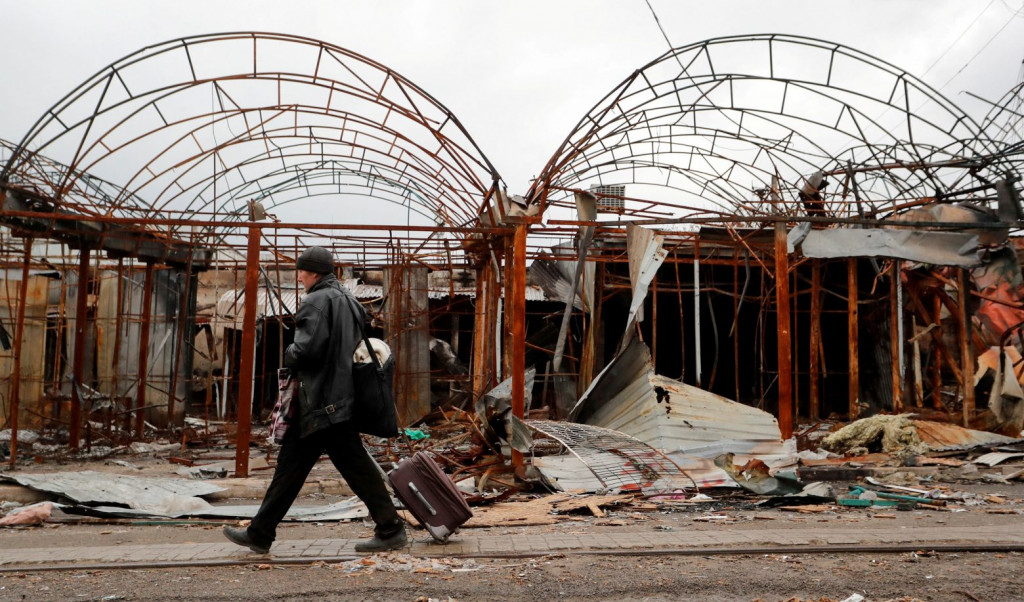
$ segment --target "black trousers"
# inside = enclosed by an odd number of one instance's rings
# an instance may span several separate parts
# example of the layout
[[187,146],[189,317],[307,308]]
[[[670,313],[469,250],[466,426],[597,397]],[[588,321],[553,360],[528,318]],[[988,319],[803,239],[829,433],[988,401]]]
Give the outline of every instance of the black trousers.
[[293,424],[286,433],[272,480],[256,515],[248,528],[248,534],[255,543],[270,545],[275,540],[277,527],[300,492],[310,471],[325,451],[337,469],[357,496],[363,501],[376,525],[375,534],[383,538],[390,537],[402,529],[404,524],[398,515],[379,469],[362,444],[360,437],[347,423],[341,423],[300,438],[298,424]]

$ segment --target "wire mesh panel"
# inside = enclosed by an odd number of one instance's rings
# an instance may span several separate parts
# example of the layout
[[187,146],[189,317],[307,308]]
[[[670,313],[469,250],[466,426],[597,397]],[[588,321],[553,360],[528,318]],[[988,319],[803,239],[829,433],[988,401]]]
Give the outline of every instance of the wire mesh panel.
[[525,424],[536,431],[561,443],[590,470],[606,489],[613,490],[640,491],[674,489],[696,484],[678,465],[658,450],[639,440],[623,433],[609,429],[589,425],[539,420],[526,420]]

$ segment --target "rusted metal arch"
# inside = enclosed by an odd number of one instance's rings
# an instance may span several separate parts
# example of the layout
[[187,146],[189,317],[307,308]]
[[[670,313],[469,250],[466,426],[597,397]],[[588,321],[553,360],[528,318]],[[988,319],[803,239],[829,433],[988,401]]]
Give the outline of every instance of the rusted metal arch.
[[[215,173],[203,175],[204,160],[194,160],[159,192],[159,196],[169,195],[158,207],[171,207],[179,198],[185,205],[182,212],[203,212],[213,205],[234,206],[236,210],[245,207],[237,204],[237,190],[253,185],[264,187],[263,180],[282,177],[287,170],[295,171],[290,177],[301,173],[312,174],[318,171],[328,172],[343,161],[349,164],[344,171],[364,174],[367,179],[380,180],[382,171],[390,173],[389,179],[401,188],[418,191],[420,198],[413,200],[434,220],[453,227],[476,215],[474,207],[467,207],[451,194],[451,189],[440,184],[428,166],[408,154],[401,160],[386,161],[373,147],[338,143],[335,139],[318,136],[294,136],[290,128],[255,139],[238,140],[223,144],[217,151],[211,151],[210,156],[216,155],[222,168]],[[244,156],[229,166],[221,157],[221,151],[235,146],[249,148],[253,146],[273,145],[272,154],[260,149],[253,155]],[[456,217],[452,215],[452,207],[461,209]]]
[[[217,102],[244,109],[232,84],[272,85],[274,97],[296,92],[292,87],[311,88],[320,93],[320,112],[331,112],[346,99],[375,114],[364,119],[379,130],[404,126],[407,138],[431,143],[445,161],[435,166],[435,179],[470,207],[483,211],[501,178],[453,114],[414,84],[376,62],[336,46],[308,38],[256,32],[205,35],[179,39],[143,49],[103,69],[62,99],[35,124],[3,167],[0,183],[7,183],[24,166],[27,153],[54,150],[58,159],[68,158],[69,171],[47,183],[51,198],[62,199],[69,182],[77,177],[80,165],[95,165],[114,154],[98,144],[107,136],[118,135],[107,144],[118,148],[117,142],[137,141],[177,120],[207,112],[194,110],[186,101],[193,100],[199,87],[210,90]],[[283,48],[290,65],[303,62],[295,58],[304,51],[307,69],[301,73],[286,73],[274,68],[282,59],[265,56]],[[143,72],[151,80],[154,72],[172,83],[138,84],[134,78]],[[429,162],[418,149],[391,147],[398,156],[408,154]],[[215,53],[220,64],[237,63],[226,68],[201,60]],[[140,153],[146,159],[155,153]]]
[[[88,215],[103,215],[96,208],[113,205],[113,200],[124,194],[123,189],[115,184],[87,173],[79,173],[75,176],[74,185],[65,196],[64,207]],[[17,179],[8,186],[27,192],[32,198],[45,198],[46,183],[51,181],[55,175],[64,173],[69,170],[67,166],[37,153],[28,153],[26,157],[25,168],[16,175]],[[142,219],[146,218],[165,219],[169,216],[158,213],[154,215],[151,210],[145,208],[145,202],[134,198],[134,202],[125,207],[126,217]],[[6,161],[18,147],[15,143],[0,138],[0,161]]]
[[984,130],[994,140],[1009,145],[1021,142],[1024,137],[1024,80],[1013,87],[998,101],[994,103],[983,121]]
[[[751,138],[739,137],[732,133],[709,129],[677,136],[658,136],[632,140],[631,145],[638,147],[650,146],[649,150],[634,152],[624,159],[616,158],[616,147],[595,155],[581,156],[579,168],[575,164],[568,168],[564,186],[569,187],[576,182],[596,178],[600,183],[605,175],[618,171],[636,171],[637,167],[645,167],[668,174],[659,180],[634,177],[629,179],[632,183],[653,185],[695,195],[710,205],[719,207],[725,215],[743,214],[760,215],[772,213],[778,209],[765,210],[756,208],[757,199],[751,195],[757,187],[742,183],[731,175],[734,170],[753,176],[748,182],[769,182],[787,168],[790,173],[809,173],[815,169],[813,162],[799,156],[773,152],[773,145]],[[767,164],[762,165],[755,161],[748,161],[716,151],[713,144],[708,148],[690,143],[690,139],[702,140],[708,138],[747,145],[756,157],[764,157]],[[697,186],[698,192],[669,183],[669,176],[677,176]],[[726,163],[728,167],[720,172],[700,169],[695,163],[699,161],[712,168],[712,162]],[[778,189],[795,191],[801,182],[787,182],[780,179]],[[667,157],[678,157],[685,160],[685,165],[678,165],[668,161]],[[659,201],[657,207],[668,209],[674,206],[673,202]],[[704,194],[710,188],[718,193],[713,195]],[[680,206],[698,212],[701,208]],[[659,150],[663,145],[671,150],[665,152]],[[805,167],[802,171],[797,167],[798,163]],[[612,158],[602,162],[607,155]]]
[[[643,148],[650,145],[651,149],[632,153],[627,159],[613,160],[608,163],[634,164],[636,158],[657,158],[657,169],[677,172],[682,176],[693,171],[694,156],[711,157],[730,163],[748,173],[760,173],[764,182],[772,182],[772,175],[779,178],[778,193],[788,192],[790,200],[795,198],[804,176],[820,169],[828,175],[851,173],[856,175],[879,168],[882,179],[892,185],[880,190],[861,184],[860,202],[867,204],[886,204],[893,198],[913,198],[923,190],[933,191],[929,170],[942,167],[949,189],[956,189],[960,182],[991,160],[978,157],[969,149],[954,150],[965,145],[962,141],[954,141],[941,149],[928,144],[909,145],[905,143],[869,146],[865,152],[867,158],[856,164],[843,163],[822,153],[817,162],[805,156],[775,151],[778,142],[770,144],[755,137],[741,137],[734,133],[713,129],[702,132],[698,129],[693,132],[675,136],[662,136],[632,139],[631,146]],[[757,200],[750,197],[724,192],[726,187],[748,193],[756,187],[745,187],[734,181],[730,174],[721,174],[723,184],[718,187],[719,195],[703,194],[710,187],[697,179],[701,196],[709,204],[732,203],[734,214],[764,215],[778,212],[780,208],[772,205],[765,209],[756,208]],[[599,160],[608,155],[615,156],[620,148],[612,148],[598,155],[581,155],[579,171],[566,176],[569,183],[595,177],[600,181],[606,172]],[[755,160],[743,162],[736,157],[713,151],[719,140],[726,144],[742,143],[755,153]],[[686,140],[712,138],[711,149],[689,144]],[[661,159],[680,155],[685,159],[686,167],[673,165]],[[780,177],[783,172],[797,175],[797,181],[785,181]],[[648,179],[633,177],[632,183],[649,183]],[[799,131],[791,130],[787,138],[800,137]],[[768,165],[760,166],[756,159],[763,156]],[[825,207],[843,204],[826,200]],[[661,203],[659,207],[670,208],[672,203]],[[660,186],[678,189],[663,181]],[[665,152],[658,150],[663,146],[671,150]],[[565,171],[577,169],[575,163]],[[959,168],[959,174],[953,173],[952,168]],[[824,161],[836,162],[824,166]],[[843,214],[833,208],[833,214]]]
[[[832,164],[870,163],[870,157],[853,156],[857,148],[869,149],[880,141],[886,144],[907,142],[913,150],[918,143],[941,147],[963,140],[971,155],[993,154],[996,149],[979,135],[982,129],[966,114],[932,88],[886,62],[840,45],[804,37],[776,35],[724,37],[672,50],[637,71],[604,97],[577,125],[542,171],[527,196],[530,202],[546,206],[553,190],[569,185],[577,176],[570,167],[587,159],[603,141],[621,158],[631,154],[629,133],[646,130],[650,133],[655,123],[674,126],[696,120],[700,108],[716,111],[720,122],[734,130],[737,139],[755,135],[751,127],[759,112],[795,123],[786,129],[801,133],[818,148],[826,149],[820,169]],[[829,102],[833,110],[828,120],[802,115],[798,93]],[[771,101],[774,89],[778,107],[768,112],[759,98],[756,102],[735,93],[738,86],[757,86]],[[881,127],[888,111],[898,111],[899,123],[894,127]],[[783,180],[796,181],[806,173],[784,174]],[[785,59],[796,54],[811,67]],[[929,195],[938,179],[930,173]],[[850,79],[855,67],[860,71],[861,80]],[[876,119],[866,117],[877,110],[884,112]],[[785,143],[780,136],[766,135]]]
[[[233,212],[224,214],[222,219],[244,221],[245,200],[259,200],[268,211],[299,200],[287,195],[297,190],[306,189],[309,197],[330,195],[327,190],[314,193],[313,189],[334,187],[339,195],[369,197],[385,202],[400,205],[427,219],[437,219],[439,215],[431,213],[422,207],[430,208],[422,200],[430,193],[415,186],[416,182],[403,182],[388,174],[388,170],[380,166],[369,166],[373,169],[362,172],[352,168],[340,156],[328,159],[307,161],[293,164],[263,174],[259,179],[245,181],[218,192],[218,196],[226,198],[237,209]],[[205,213],[214,201],[210,200],[195,208],[195,213]],[[202,192],[214,185],[211,181],[204,186]],[[264,156],[255,161],[273,161]]]
[[[284,147],[275,141],[279,138],[289,138],[301,141],[289,147],[299,150],[295,155],[330,156],[358,156],[365,164],[392,167],[401,166],[402,177],[420,180],[420,187],[428,187],[432,181],[437,205],[435,212],[447,212],[446,207],[460,208],[465,220],[477,215],[478,208],[470,201],[479,191],[464,187],[466,182],[444,180],[438,176],[446,172],[438,167],[441,161],[429,162],[424,157],[436,158],[429,150],[418,146],[396,131],[370,123],[355,115],[327,110],[316,107],[292,106],[288,107],[259,107],[243,111],[200,115],[187,120],[199,126],[182,134],[131,175],[126,185],[136,196],[142,196],[146,188],[154,185],[163,187],[154,192],[153,206],[166,209],[176,199],[185,197],[187,205],[180,210],[189,211],[193,202],[187,201],[187,192],[198,183],[183,180],[208,166],[207,161],[221,165],[211,176],[200,176],[199,183],[215,178],[240,177],[244,179],[259,179],[260,174],[247,178],[239,172],[238,164],[252,164],[259,157],[284,161]],[[170,155],[182,141],[189,145],[209,125],[201,121],[208,117],[215,123],[229,120],[232,116],[271,112],[277,114],[271,119],[290,118],[297,112],[305,116],[327,116],[332,120],[326,124],[306,124],[299,128],[290,123],[285,126],[268,130],[266,120],[257,128],[247,126],[243,134],[158,168],[156,163],[166,155]],[[245,154],[239,159],[224,156],[239,147],[257,146],[256,156]],[[344,152],[325,153],[323,148],[327,143]],[[419,152],[407,152],[400,142],[410,145]],[[399,149],[397,156],[388,155],[384,149]],[[358,144],[344,141],[346,137],[361,140]],[[354,131],[350,128],[356,123],[365,129]],[[161,183],[161,178],[171,178],[172,172],[178,172],[175,177]],[[344,123],[345,127],[335,127],[332,123]],[[124,147],[112,149],[115,153]]]

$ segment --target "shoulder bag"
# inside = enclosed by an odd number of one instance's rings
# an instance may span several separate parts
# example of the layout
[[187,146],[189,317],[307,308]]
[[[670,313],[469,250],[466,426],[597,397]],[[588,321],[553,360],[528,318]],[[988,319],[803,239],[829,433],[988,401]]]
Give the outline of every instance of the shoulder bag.
[[352,371],[355,397],[352,415],[353,426],[357,432],[385,438],[399,436],[398,422],[393,390],[393,383],[395,368],[395,360],[392,353],[382,365],[365,331],[362,317],[350,300],[350,306],[361,334],[362,341],[357,346],[364,345],[370,357],[370,362],[353,363]]

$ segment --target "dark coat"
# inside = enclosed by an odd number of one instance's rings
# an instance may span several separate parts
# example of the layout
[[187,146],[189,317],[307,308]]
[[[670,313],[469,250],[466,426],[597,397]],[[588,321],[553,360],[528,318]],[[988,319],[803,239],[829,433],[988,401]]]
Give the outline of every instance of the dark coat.
[[353,307],[361,322],[365,316],[363,308],[348,291],[344,290],[333,273],[320,278],[309,290],[297,309],[294,342],[285,349],[284,364],[297,373],[299,381],[297,416],[300,438],[351,418],[354,399],[354,388],[352,374],[353,354],[361,337],[360,323],[353,312]]

